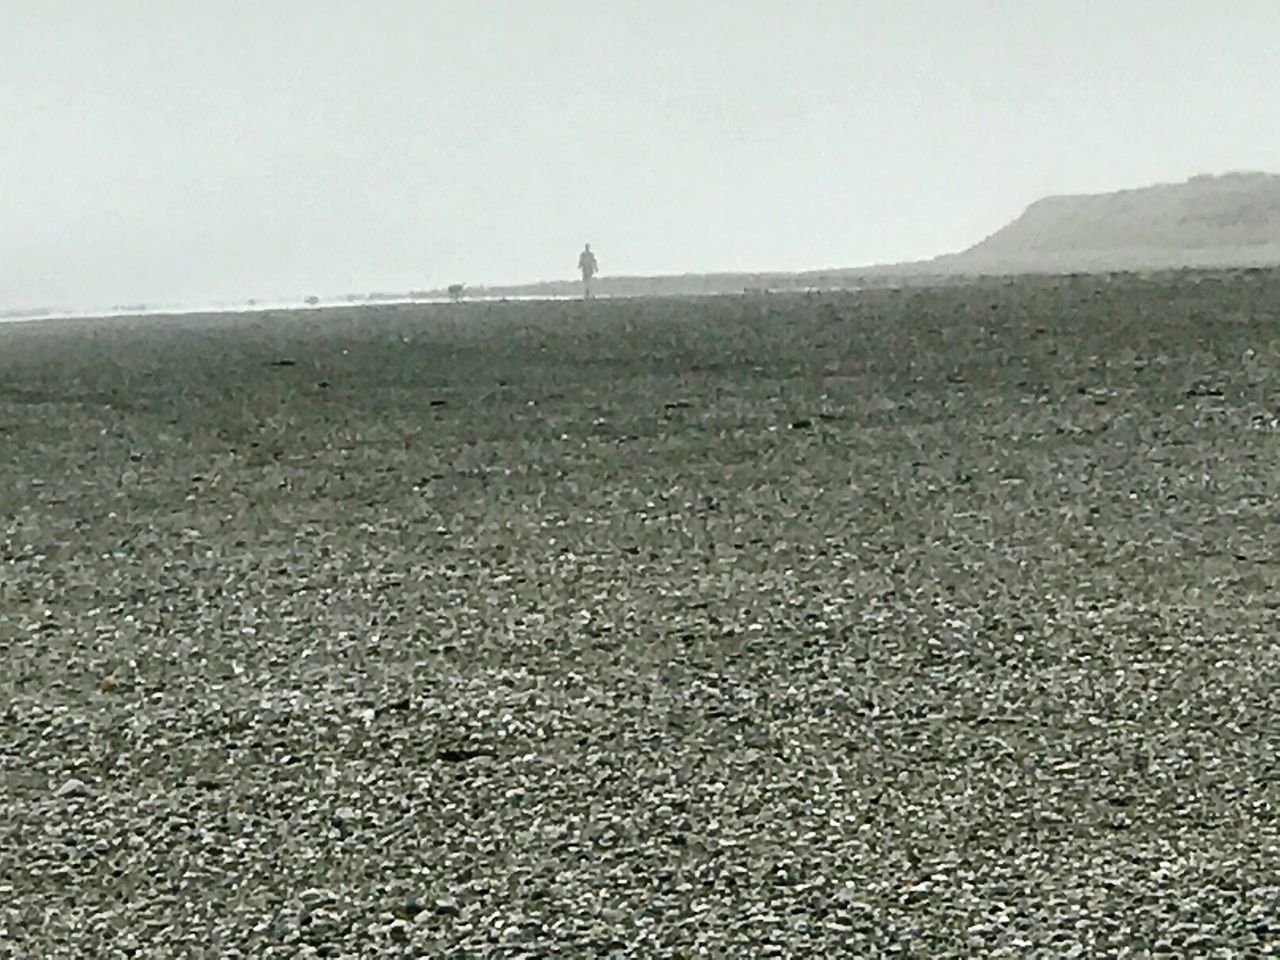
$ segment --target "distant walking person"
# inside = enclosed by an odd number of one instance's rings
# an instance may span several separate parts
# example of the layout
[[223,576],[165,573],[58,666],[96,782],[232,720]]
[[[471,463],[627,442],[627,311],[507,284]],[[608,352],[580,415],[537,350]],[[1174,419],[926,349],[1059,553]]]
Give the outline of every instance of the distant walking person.
[[588,242],[579,256],[578,265],[582,275],[583,281],[584,299],[589,299],[593,297],[592,286],[592,280],[598,271],[598,262]]

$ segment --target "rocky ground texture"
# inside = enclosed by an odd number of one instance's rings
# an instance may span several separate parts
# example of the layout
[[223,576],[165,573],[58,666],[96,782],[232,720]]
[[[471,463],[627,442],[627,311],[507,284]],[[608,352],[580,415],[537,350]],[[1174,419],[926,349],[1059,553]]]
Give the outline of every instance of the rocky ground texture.
[[0,325],[0,957],[407,957],[1280,956],[1280,630],[1280,275],[1260,272],[992,281],[945,289],[675,301],[480,304]]

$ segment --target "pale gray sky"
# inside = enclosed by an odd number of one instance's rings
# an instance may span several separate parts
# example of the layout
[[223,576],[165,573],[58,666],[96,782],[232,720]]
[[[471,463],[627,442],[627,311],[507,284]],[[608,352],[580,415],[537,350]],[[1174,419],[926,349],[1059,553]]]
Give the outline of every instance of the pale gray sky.
[[591,240],[605,274],[832,267],[927,257],[975,243],[1045,193],[1100,191],[1235,169],[1280,170],[1280,2],[1270,0],[240,0],[5,0],[0,7],[0,307],[192,302],[571,277],[582,242]]

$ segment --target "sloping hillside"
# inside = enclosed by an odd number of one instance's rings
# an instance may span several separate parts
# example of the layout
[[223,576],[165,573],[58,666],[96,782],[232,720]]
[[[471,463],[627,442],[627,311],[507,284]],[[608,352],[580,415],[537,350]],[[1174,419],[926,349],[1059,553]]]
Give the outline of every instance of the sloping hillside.
[[1235,173],[1218,176],[1199,176],[1178,184],[1163,184],[1105,194],[1047,197],[1032,204],[1017,220],[960,254],[939,258],[935,263],[949,268],[1072,269],[1280,264],[1280,176],[1263,173]]

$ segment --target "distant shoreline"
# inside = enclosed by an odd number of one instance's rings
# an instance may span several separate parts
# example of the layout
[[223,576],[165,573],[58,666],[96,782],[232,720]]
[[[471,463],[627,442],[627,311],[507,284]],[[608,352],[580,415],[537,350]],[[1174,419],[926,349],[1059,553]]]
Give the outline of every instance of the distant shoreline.
[[[799,283],[805,275],[742,275],[776,282],[732,288],[697,290],[685,286],[672,289],[636,289],[635,280],[658,281],[668,278],[605,278],[594,299],[609,300],[718,297],[731,296],[787,296],[850,293],[863,291],[956,286],[999,280],[1048,280],[1056,277],[1158,275],[1198,273],[1208,276],[1280,271],[1280,261],[1236,264],[1202,264],[1081,269],[944,270],[860,273],[849,276],[845,283],[820,285]],[[504,288],[480,288],[456,301],[448,294],[353,300],[344,296],[322,299],[313,303],[304,300],[229,304],[158,306],[152,309],[134,307],[102,310],[46,310],[0,315],[0,324],[30,324],[45,321],[74,321],[316,311],[421,305],[448,306],[474,303],[582,301],[582,294],[560,292],[561,286],[581,286],[568,281]],[[606,282],[612,279],[627,289],[610,293]]]
[[[941,285],[988,277],[1223,271],[1280,268],[1280,175],[1257,172],[1238,172],[1098,194],[1054,195],[1035,200],[1020,216],[970,248],[925,260],[793,271],[730,271],[677,274],[604,276],[594,280],[594,294],[601,298],[708,296],[839,291],[906,285]],[[0,322],[32,322],[38,320],[230,313],[455,302],[450,286],[401,292],[348,293],[280,300],[204,305],[124,305],[108,308],[31,307],[0,312]],[[574,300],[583,295],[580,281],[564,279],[468,288],[462,283],[462,302],[513,300]]]

